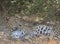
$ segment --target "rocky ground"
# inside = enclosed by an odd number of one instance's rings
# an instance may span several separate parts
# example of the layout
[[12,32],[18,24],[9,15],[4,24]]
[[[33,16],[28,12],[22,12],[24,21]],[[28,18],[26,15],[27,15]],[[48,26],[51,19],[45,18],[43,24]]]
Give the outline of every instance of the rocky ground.
[[[31,17],[25,16],[21,16],[15,15],[17,16],[11,17],[6,21],[8,22],[5,22],[6,24],[0,26],[0,44],[60,44],[60,39],[56,37],[55,37],[51,39],[46,38],[45,36],[39,37],[35,37],[31,39],[25,40],[17,39],[17,40],[10,37],[10,34],[14,27],[19,26],[17,27],[21,27],[25,29],[29,32],[33,30],[31,29],[35,28],[33,27],[40,24],[50,25],[53,25],[55,29],[55,35],[57,35],[57,33],[60,34],[59,31],[60,33],[59,28],[60,30],[60,24],[57,20],[57,22],[52,21],[48,22],[50,21],[44,22],[42,21],[45,19],[38,17],[34,17],[34,19],[32,15],[32,17],[30,16]],[[4,22],[4,21],[3,20],[3,22]],[[43,22],[43,23],[42,24],[42,22]]]

